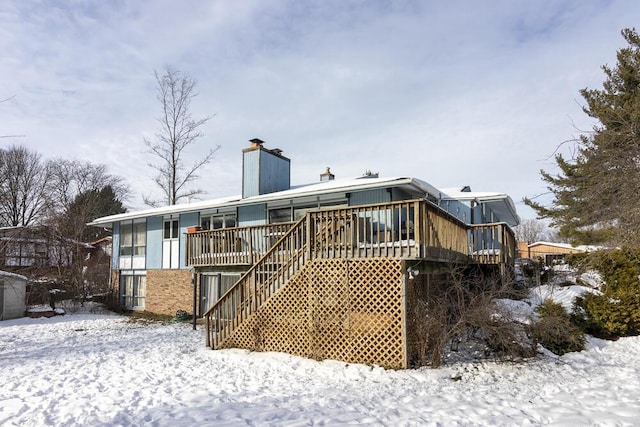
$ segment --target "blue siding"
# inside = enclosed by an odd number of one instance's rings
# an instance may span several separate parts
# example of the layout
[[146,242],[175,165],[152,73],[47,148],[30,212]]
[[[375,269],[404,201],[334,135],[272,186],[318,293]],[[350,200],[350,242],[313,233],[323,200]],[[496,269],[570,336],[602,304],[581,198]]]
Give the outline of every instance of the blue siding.
[[179,220],[179,225],[180,229],[179,233],[180,237],[179,248],[179,269],[186,269],[186,237],[187,227],[192,226],[199,225],[199,214],[196,212],[192,212],[190,213],[185,213],[180,215]]
[[147,218],[147,232],[146,236],[147,240],[146,245],[146,269],[158,269],[162,267],[163,218],[159,216]]
[[237,219],[238,223],[238,226],[242,226],[263,225],[267,223],[266,212],[266,204],[258,204],[256,205],[242,206],[238,207],[238,215]]
[[289,160],[262,149],[257,149],[243,152],[243,186],[242,190],[243,198],[290,189],[290,162]]
[[367,190],[363,191],[352,192],[349,198],[349,206],[353,206],[369,204],[382,203],[386,203],[391,201],[391,196],[390,192],[385,189],[375,189],[371,190]]
[[254,150],[243,153],[243,171],[242,194],[243,198],[259,195],[259,180],[260,156],[261,150]]
[[121,225],[117,222],[113,224],[112,233],[112,269],[119,269],[119,262],[120,238],[119,225]]
[[265,151],[261,151],[260,162],[259,181],[259,188],[260,194],[266,194],[289,189],[290,187],[290,166],[289,161]]
[[484,206],[483,204],[479,204],[473,209],[474,221],[472,221],[476,224],[484,223],[487,222],[484,213]]

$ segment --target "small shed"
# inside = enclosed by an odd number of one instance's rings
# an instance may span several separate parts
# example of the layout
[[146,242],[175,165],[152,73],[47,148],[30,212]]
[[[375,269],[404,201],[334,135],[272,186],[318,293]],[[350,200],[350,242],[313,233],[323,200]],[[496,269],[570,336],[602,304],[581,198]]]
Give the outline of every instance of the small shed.
[[595,247],[583,246],[572,246],[571,244],[540,241],[529,244],[518,245],[519,252],[521,253],[520,257],[534,259],[540,259],[547,265],[551,265],[555,262],[562,262],[568,254],[582,253],[597,249]]
[[4,271],[0,271],[0,320],[5,320],[24,317],[26,309],[26,288],[27,278],[24,276]]

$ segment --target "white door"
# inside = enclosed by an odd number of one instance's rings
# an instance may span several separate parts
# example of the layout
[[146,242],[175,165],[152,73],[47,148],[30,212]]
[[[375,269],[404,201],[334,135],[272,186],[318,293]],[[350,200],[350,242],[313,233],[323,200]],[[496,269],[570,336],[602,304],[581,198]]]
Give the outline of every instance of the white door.
[[163,240],[162,261],[162,268],[167,269],[174,269],[179,268],[179,233],[178,220],[176,219],[164,220]]

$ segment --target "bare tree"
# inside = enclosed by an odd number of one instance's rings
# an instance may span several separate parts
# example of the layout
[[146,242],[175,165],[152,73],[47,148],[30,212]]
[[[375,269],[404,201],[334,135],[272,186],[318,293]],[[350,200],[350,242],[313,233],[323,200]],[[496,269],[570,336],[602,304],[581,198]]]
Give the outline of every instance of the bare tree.
[[66,280],[65,287],[73,296],[85,299],[89,292],[101,288],[108,289],[108,275],[99,274],[96,279],[107,280],[101,283],[92,283],[88,274],[92,268],[96,271],[102,268],[86,257],[89,248],[86,243],[104,235],[98,230],[88,230],[87,223],[96,218],[102,216],[121,213],[125,211],[121,201],[126,197],[128,189],[121,178],[109,174],[105,165],[99,165],[73,160],[59,159],[49,163],[49,180],[48,189],[51,199],[55,201],[48,206],[47,223],[49,231],[64,243],[65,251],[71,255],[73,261],[65,268]]
[[519,225],[514,228],[514,231],[517,241],[534,242],[544,240],[548,240],[550,233],[546,225],[543,221],[535,219],[527,219],[522,221]]
[[6,226],[26,226],[41,220],[49,199],[47,192],[47,186],[49,174],[47,166],[41,159],[41,155],[21,146],[10,146],[7,150],[0,149],[0,222]]
[[[128,187],[121,177],[109,174],[106,165],[65,159],[55,159],[48,163],[49,180],[48,189],[52,203],[48,206],[52,209],[48,213],[49,218],[54,218],[67,211],[79,194],[91,191],[98,191],[108,186],[112,188],[115,197],[120,200],[127,200]],[[87,222],[96,218],[88,218]]]
[[[212,160],[214,154],[220,147],[211,148],[205,156],[196,161],[189,167],[185,166],[183,155],[185,150],[203,136],[200,128],[213,117],[209,116],[198,119],[193,119],[190,111],[190,104],[192,99],[197,96],[196,87],[196,81],[187,75],[170,67],[166,67],[162,76],[155,71],[158,93],[157,98],[162,108],[162,115],[157,119],[160,125],[155,142],[145,139],[144,141],[150,153],[157,158],[157,163],[149,163],[149,166],[159,172],[153,180],[164,194],[164,203],[172,206],[181,200],[204,194],[204,190],[188,188],[188,185],[198,178],[197,171]],[[144,201],[147,205],[156,206],[162,202],[151,200],[148,196],[144,196]]]

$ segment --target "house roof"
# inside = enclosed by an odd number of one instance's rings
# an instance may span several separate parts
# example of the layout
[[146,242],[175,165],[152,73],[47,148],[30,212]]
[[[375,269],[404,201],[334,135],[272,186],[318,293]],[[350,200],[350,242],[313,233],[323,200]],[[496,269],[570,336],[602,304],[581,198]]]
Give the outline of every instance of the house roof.
[[18,274],[1,270],[0,271],[0,276],[5,277],[10,277],[20,279],[25,281],[29,279],[25,276]]
[[516,226],[521,222],[515,206],[511,197],[506,194],[497,192],[479,192],[471,191],[467,185],[463,187],[448,188],[442,189],[442,200],[446,200],[475,201],[482,203],[498,214],[502,221],[506,222],[511,226]]
[[[338,179],[297,186],[293,186],[287,190],[244,198],[239,195],[191,203],[160,207],[97,218],[87,225],[108,227],[115,222],[155,216],[205,210],[226,207],[232,207],[299,198],[320,195],[328,195],[340,193],[381,188],[395,187],[404,189],[414,193],[422,193],[424,198],[429,195],[435,198],[442,198],[444,193],[440,190],[424,181],[411,177],[389,177],[385,178],[371,177],[359,177],[347,179]],[[513,204],[508,196],[504,198],[495,200],[505,204],[505,200]],[[467,195],[473,193],[463,193]]]
[[596,250],[601,248],[597,246],[581,245],[574,246],[568,243],[559,243],[543,241],[538,241],[528,245],[529,248],[532,248],[540,246],[547,246],[560,248],[564,249],[575,250],[586,252]]
[[17,230],[25,228],[25,226],[20,225],[18,226],[8,226],[0,227],[0,232],[3,231]]
[[379,178],[361,177],[359,178],[330,180],[305,185],[293,186],[287,190],[244,198],[239,195],[185,204],[180,204],[137,211],[97,218],[87,225],[94,226],[109,226],[114,222],[154,216],[205,210],[224,207],[232,207],[311,196],[324,194],[328,195],[337,193],[388,187],[392,186],[410,189],[437,197],[440,193],[438,189],[423,181],[412,177],[401,177]]
[[95,247],[100,245],[104,243],[107,244],[111,243],[113,238],[111,237],[113,236],[107,236],[89,243],[92,247]]

